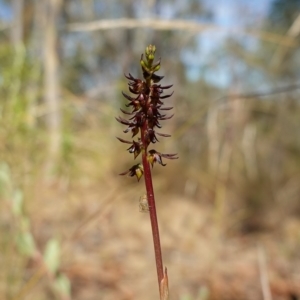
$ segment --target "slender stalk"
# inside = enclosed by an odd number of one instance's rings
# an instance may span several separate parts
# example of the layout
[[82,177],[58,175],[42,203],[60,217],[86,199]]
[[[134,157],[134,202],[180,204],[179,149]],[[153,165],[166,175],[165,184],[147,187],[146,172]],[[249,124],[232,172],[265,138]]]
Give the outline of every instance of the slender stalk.
[[[161,248],[159,230],[157,218],[155,199],[152,181],[152,177],[151,172],[150,165],[147,159],[147,148],[142,154],[142,161],[144,172],[145,185],[146,187],[148,204],[151,223],[152,232],[154,247],[156,265],[158,281],[159,288],[162,280],[164,276],[163,271],[163,265]],[[141,133],[142,137],[142,143],[144,139],[144,129]]]

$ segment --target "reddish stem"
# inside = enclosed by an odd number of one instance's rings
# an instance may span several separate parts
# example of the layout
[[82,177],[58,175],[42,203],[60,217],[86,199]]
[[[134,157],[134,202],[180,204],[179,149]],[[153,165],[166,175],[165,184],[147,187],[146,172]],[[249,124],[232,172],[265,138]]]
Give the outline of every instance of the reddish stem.
[[[152,232],[154,247],[156,265],[158,281],[159,289],[160,292],[160,285],[161,281],[164,277],[163,269],[163,265],[161,249],[159,231],[156,209],[154,193],[150,165],[147,159],[147,147],[142,154],[142,160],[144,171],[144,175],[147,194],[147,198],[148,202],[150,218],[151,222]],[[141,134],[143,144],[145,145],[144,136],[145,129],[147,125],[146,121]]]

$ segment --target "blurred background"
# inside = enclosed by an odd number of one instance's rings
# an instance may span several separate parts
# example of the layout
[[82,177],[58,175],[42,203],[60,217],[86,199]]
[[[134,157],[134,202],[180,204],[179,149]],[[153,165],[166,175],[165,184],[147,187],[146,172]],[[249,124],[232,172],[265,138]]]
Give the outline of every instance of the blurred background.
[[0,0],[0,266],[0,299],[106,299],[158,299],[157,283],[149,216],[139,211],[139,199],[145,192],[142,179],[138,184],[134,178],[117,176],[135,163],[126,150],[126,145],[117,142],[116,136],[130,140],[130,136],[123,133],[124,127],[115,121],[127,103],[120,91],[128,92],[125,72],[141,78],[140,56],[148,44],[156,44],[156,58],[162,57],[162,67],[158,74],[165,76],[162,85],[173,84],[174,95],[166,101],[167,106],[174,106],[175,117],[163,124],[162,132],[172,134],[172,138],[161,138],[154,148],[163,153],[178,153],[180,160],[168,161],[166,168],[156,164],[153,170],[164,263],[168,268],[171,299],[186,300],[300,299],[300,49],[300,0],[150,0],[146,1],[56,0]]

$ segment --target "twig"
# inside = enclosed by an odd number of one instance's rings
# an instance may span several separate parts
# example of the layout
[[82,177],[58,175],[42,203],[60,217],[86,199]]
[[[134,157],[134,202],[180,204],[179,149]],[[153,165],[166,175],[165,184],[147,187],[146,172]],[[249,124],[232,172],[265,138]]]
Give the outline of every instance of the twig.
[[242,99],[255,98],[268,96],[277,94],[284,93],[300,89],[300,83],[296,83],[298,84],[294,84],[279,88],[275,88],[267,91],[253,91],[255,92],[241,94],[229,95],[224,96],[216,100],[215,101],[215,102],[219,102],[227,99],[231,100]]
[[[287,49],[282,47],[283,46],[281,42],[278,45],[278,47],[271,60],[271,66],[279,67],[280,63],[288,51]],[[286,35],[287,36],[294,38],[298,38],[296,37],[299,36],[300,32],[300,12],[287,32]]]
[[260,280],[262,290],[263,298],[265,300],[272,300],[272,297],[270,289],[269,280],[267,270],[265,255],[264,249],[259,245],[257,245],[258,264],[259,268]]
[[108,19],[82,23],[71,23],[66,27],[70,31],[86,32],[102,30],[121,29],[151,28],[155,30],[183,30],[191,32],[218,31],[225,31],[234,34],[252,36],[265,41],[286,46],[287,47],[297,47],[297,40],[292,37],[277,34],[270,32],[258,30],[248,30],[237,28],[227,28],[211,24],[182,20],[178,19],[170,20],[159,19],[155,18],[141,19],[120,18],[118,19]]

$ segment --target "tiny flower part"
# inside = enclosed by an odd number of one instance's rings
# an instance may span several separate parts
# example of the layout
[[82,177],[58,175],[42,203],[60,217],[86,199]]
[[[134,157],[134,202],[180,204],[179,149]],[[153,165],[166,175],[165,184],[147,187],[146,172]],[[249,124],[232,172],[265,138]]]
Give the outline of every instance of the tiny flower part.
[[139,98],[138,100],[139,96],[136,99],[129,96],[123,92],[122,91],[123,96],[128,100],[131,102],[125,106],[129,107],[132,106],[133,106],[134,109],[133,109],[132,113],[134,113],[134,112],[139,110],[141,108]]
[[143,175],[144,171],[144,170],[142,165],[140,163],[139,166],[140,167],[135,170],[135,174],[137,178],[138,182]]
[[139,181],[142,176],[144,172],[144,170],[142,164],[138,163],[140,164],[137,164],[132,167],[128,170],[124,172],[119,174],[120,175],[127,175],[127,174],[131,177],[136,176],[138,181]]
[[148,129],[146,133],[145,134],[145,139],[148,143],[152,142],[150,143],[157,143],[155,142],[159,141],[156,136],[155,133],[156,132],[152,129]]
[[126,133],[130,131],[131,131],[133,135],[131,136],[134,137],[139,131],[139,127],[141,126],[140,122],[135,121],[137,120],[129,121],[120,117],[116,118],[116,120],[120,123],[126,125],[128,125],[128,128],[122,132]]
[[141,57],[140,62],[143,72],[143,76],[146,81],[150,80],[152,83],[156,83],[160,81],[163,77],[164,76],[159,76],[153,73],[156,72],[160,69],[161,59],[160,59],[153,65],[154,56],[155,56],[156,47],[152,45],[150,45],[146,48],[145,53],[146,61],[143,60],[144,56],[142,53]]
[[[141,56],[141,63],[140,61],[142,68],[144,67],[147,68],[151,68],[155,55],[156,47],[153,45],[148,45],[150,46],[146,47],[145,52],[146,61],[143,60],[143,53]],[[159,66],[160,64],[160,59],[159,62],[155,64],[152,68],[156,68],[158,64]]]
[[124,143],[131,144],[131,146],[127,149],[129,152],[130,153],[134,153],[134,159],[139,155],[142,149],[142,143],[140,137],[138,140],[138,142],[137,142],[133,140],[132,142],[122,139],[118,137],[117,138],[118,140]]
[[134,160],[140,153],[142,148],[141,146],[141,142],[139,138],[139,142],[133,141],[132,146],[127,149],[129,152],[130,153],[134,153]]
[[139,94],[147,91],[147,86],[145,82],[139,79],[135,79],[129,72],[129,76],[124,76],[131,81],[128,83],[129,89],[129,91],[135,94]]
[[153,149],[149,151],[148,152],[148,156],[147,158],[149,162],[152,166],[153,168],[154,163],[157,162],[161,165],[164,166],[166,166],[167,165],[162,162],[162,157],[169,159],[178,159],[178,158],[177,154],[164,154],[160,153]]
[[128,112],[124,110],[121,108],[120,109],[122,113],[123,111],[123,113],[128,115],[132,115],[135,113],[133,112]]
[[[145,62],[143,59],[143,54],[141,57],[140,63],[142,67],[143,72],[147,74],[147,75],[151,75],[155,72],[159,70],[160,68],[161,59],[158,60],[160,61],[157,61],[152,67],[151,64],[149,62]],[[155,76],[157,76],[156,74]],[[159,75],[158,77],[160,77]]]
[[153,62],[156,49],[155,45],[150,45],[147,47],[146,48],[145,52],[146,58],[149,62],[151,65],[152,63]]
[[148,156],[147,158],[152,167],[153,167],[154,163],[157,162],[163,166],[167,165],[163,163],[162,160],[161,155],[155,150],[151,150],[148,152]]

